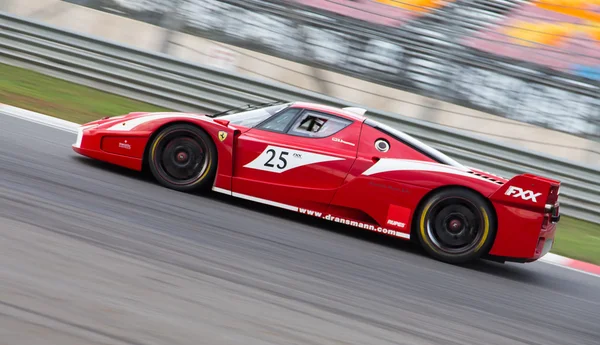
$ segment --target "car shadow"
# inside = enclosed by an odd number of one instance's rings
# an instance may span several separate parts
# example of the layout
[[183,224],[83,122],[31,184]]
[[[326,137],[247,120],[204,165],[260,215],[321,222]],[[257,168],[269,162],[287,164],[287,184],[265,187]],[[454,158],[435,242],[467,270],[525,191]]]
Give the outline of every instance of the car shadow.
[[148,182],[155,182],[154,178],[153,178],[149,172],[145,170],[141,172],[130,169],[101,161],[86,157],[85,156],[73,155],[72,159],[77,162],[93,168],[99,169],[113,173],[124,177],[136,179]]
[[360,240],[366,240],[373,243],[391,248],[409,251],[416,253],[420,252],[419,247],[414,245],[409,241],[370,231],[330,221],[267,205],[246,200],[233,197],[219,193],[212,193],[210,194],[197,194],[200,196],[229,205],[234,205],[252,211],[267,214],[277,218],[307,225]]
[[[232,205],[256,212],[268,214],[274,217],[315,227],[322,230],[396,250],[415,255],[421,258],[434,261],[440,265],[452,265],[434,259],[427,254],[421,246],[417,243],[366,230],[313,217],[271,206],[229,196],[219,193],[196,194],[195,195],[228,205]],[[470,263],[454,266],[484,274],[502,278],[516,282],[524,283],[542,287],[546,287],[550,284],[556,286],[555,277],[550,276],[543,272],[531,269],[531,263],[527,264],[512,262],[503,263],[485,259],[481,259]]]
[[[220,193],[214,192],[207,193],[195,192],[193,195],[229,206],[236,206],[251,211],[270,215],[277,218],[299,223],[317,228],[351,238],[371,243],[433,260],[417,243],[370,231],[365,230],[286,210],[272,206],[237,198]],[[523,266],[529,264],[514,263],[510,262],[501,263],[483,259],[460,266],[466,269],[515,281],[533,284],[541,286],[548,284],[548,277],[542,273],[531,270]],[[153,177],[149,171],[145,170],[140,172],[81,156],[73,156],[74,160],[92,168],[106,171],[129,178],[144,181],[163,188]],[[443,265],[447,263],[438,262]]]
[[490,274],[499,277],[515,281],[530,283],[537,283],[542,276],[536,272],[526,269],[525,264],[521,263],[511,262],[502,263],[484,259],[463,265],[464,268],[486,274]]

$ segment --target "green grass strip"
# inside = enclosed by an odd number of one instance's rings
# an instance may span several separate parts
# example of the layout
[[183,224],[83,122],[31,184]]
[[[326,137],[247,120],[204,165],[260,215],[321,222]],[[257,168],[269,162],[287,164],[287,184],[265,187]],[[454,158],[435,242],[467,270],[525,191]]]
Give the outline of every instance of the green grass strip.
[[600,265],[600,225],[569,217],[562,216],[557,229],[555,246],[551,252],[571,258]]
[[157,112],[171,110],[160,107],[73,83],[25,69],[4,64],[0,64],[0,102],[25,109],[41,113],[80,124],[88,122],[106,116],[115,116],[125,114],[132,111],[142,111]]

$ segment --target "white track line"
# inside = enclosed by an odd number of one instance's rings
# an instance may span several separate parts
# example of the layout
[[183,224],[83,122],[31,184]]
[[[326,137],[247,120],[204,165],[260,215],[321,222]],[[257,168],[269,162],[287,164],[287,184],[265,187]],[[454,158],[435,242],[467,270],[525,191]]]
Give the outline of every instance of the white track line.
[[[46,115],[8,105],[0,103],[0,114],[17,118],[54,128],[73,133],[77,133],[77,129],[79,124],[60,119]],[[570,264],[576,261],[572,259],[557,255],[552,253],[548,253],[538,261],[593,276],[600,277],[598,274],[570,267]],[[231,192],[227,192],[228,195]]]
[[22,119],[39,124],[74,133],[77,133],[77,129],[79,126],[79,124],[60,119],[46,115],[0,103],[0,114]]

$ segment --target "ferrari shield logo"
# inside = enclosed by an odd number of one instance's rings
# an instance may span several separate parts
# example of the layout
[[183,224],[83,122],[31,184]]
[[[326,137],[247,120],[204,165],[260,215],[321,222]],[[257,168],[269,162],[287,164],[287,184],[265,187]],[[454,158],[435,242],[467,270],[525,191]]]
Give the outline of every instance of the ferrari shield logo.
[[218,133],[218,137],[221,142],[225,140],[227,137],[227,132],[223,131],[221,131]]

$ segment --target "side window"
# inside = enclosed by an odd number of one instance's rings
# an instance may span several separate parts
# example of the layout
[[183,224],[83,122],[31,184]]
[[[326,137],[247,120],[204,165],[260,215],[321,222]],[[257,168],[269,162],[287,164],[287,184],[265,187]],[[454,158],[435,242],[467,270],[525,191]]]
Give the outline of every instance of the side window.
[[291,122],[295,117],[302,109],[300,108],[290,108],[268,119],[256,127],[259,129],[278,132],[285,132]]
[[312,111],[308,111],[294,123],[288,132],[289,134],[294,135],[316,138],[323,138],[334,134],[343,129],[352,123],[352,121],[334,116]]

